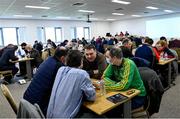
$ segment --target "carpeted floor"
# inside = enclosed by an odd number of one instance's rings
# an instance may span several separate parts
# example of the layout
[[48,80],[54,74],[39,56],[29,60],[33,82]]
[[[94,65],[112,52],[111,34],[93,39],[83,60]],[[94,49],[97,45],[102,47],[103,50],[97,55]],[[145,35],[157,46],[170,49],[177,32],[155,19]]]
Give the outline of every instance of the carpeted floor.
[[[159,113],[153,115],[152,117],[155,118],[180,118],[180,100],[179,102],[180,94],[180,74],[175,81],[176,85],[171,87],[170,89],[165,92],[163,96]],[[0,92],[0,118],[15,118],[16,116],[13,111],[12,109],[5,98],[6,97],[3,97],[1,90]],[[29,82],[26,84],[21,85],[17,83],[9,85],[8,86],[8,87],[10,90],[18,105],[19,101],[19,99],[21,99],[25,90],[26,89],[30,82]]]

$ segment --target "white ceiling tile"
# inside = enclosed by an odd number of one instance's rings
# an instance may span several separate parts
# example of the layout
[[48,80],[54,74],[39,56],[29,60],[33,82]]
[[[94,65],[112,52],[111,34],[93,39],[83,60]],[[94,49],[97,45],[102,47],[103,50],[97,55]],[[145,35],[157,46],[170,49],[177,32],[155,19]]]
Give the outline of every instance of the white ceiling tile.
[[[168,14],[164,12],[165,9],[172,10],[176,13],[180,12],[180,0],[125,0],[131,2],[131,4],[127,5],[112,3],[111,0],[0,0],[0,18],[4,18],[8,15],[8,18],[15,18],[11,15],[18,14],[28,14],[33,16],[32,19],[39,19],[43,17],[40,17],[44,15],[48,16],[47,19],[56,18],[54,17],[61,16],[72,17],[72,20],[80,18],[85,19],[87,18],[87,13],[79,13],[78,10],[81,9],[88,10],[92,10],[96,12],[89,16],[94,17],[100,19],[105,19],[109,18],[122,20],[120,19],[132,19],[131,15],[133,14],[137,14],[142,16],[142,17],[158,15],[161,15]],[[51,9],[47,10],[33,9],[25,8],[24,6],[26,5],[41,6],[51,7]],[[146,9],[147,6],[152,6],[160,8],[157,10],[152,10]],[[121,13],[126,14],[123,16],[115,16],[111,14],[115,12],[116,13]],[[84,3],[84,5],[80,6],[71,6],[75,3]],[[117,9],[124,9],[122,10],[115,10]]]

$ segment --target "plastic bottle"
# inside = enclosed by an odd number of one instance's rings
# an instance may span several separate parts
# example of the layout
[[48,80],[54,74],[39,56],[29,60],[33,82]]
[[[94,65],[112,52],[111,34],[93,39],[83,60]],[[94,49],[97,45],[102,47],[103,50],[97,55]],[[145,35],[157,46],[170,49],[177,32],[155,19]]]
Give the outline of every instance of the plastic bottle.
[[100,80],[99,82],[100,86],[100,95],[105,95],[106,93],[105,85],[104,84],[104,80]]
[[164,59],[163,53],[161,53],[160,56],[160,61],[163,61]]
[[164,55],[164,59],[167,60],[168,60],[168,54],[166,52]]

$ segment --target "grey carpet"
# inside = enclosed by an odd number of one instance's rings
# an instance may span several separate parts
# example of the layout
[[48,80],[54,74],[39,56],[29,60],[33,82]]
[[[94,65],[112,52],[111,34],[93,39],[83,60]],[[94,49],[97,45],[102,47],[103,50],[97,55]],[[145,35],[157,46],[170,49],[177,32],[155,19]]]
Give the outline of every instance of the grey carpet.
[[176,85],[171,87],[171,88],[166,91],[163,96],[160,109],[159,113],[154,114],[152,117],[163,118],[180,118],[180,74],[176,79],[175,81]]
[[[175,84],[176,82],[176,85],[171,87],[170,89],[165,92],[163,96],[159,113],[154,114],[152,117],[155,118],[175,118],[180,117],[180,100],[179,102],[180,94],[180,74],[176,79]],[[15,118],[16,116],[13,111],[12,109],[5,98],[2,96],[2,92],[0,90],[0,118]],[[28,84],[20,85],[17,83],[9,85],[8,86],[8,87],[10,90],[18,105],[19,103],[19,99],[21,99],[25,90],[29,84],[30,82],[26,83]]]
[[[0,118],[15,118],[16,116],[9,104],[3,95],[0,89]],[[14,98],[16,103],[17,103],[17,107],[19,104],[19,100],[22,98],[23,94],[30,82],[29,82],[26,84],[21,85],[18,83],[16,83],[8,85],[7,86],[12,94]]]

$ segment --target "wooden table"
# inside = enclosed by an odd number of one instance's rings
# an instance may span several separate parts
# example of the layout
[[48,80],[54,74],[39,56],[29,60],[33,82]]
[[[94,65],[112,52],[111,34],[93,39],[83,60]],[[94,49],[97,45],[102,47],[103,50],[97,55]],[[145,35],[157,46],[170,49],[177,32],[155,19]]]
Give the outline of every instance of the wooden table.
[[[136,89],[131,89],[127,91],[109,91],[105,94],[107,95],[100,96],[100,95],[97,90],[96,99],[94,102],[88,102],[88,101],[83,103],[84,106],[94,112],[99,115],[102,115],[107,112],[120,105],[121,104],[123,104],[123,109],[124,117],[127,118],[131,118],[131,99],[136,96],[140,93],[140,91]],[[116,103],[111,102],[108,100],[106,98],[116,94],[118,94],[118,93],[122,94],[128,97],[128,98],[121,102],[114,104]],[[131,90],[132,90],[136,91],[132,94],[130,95],[127,95],[127,92]]]
[[159,61],[158,65],[164,65],[168,64],[168,86],[166,90],[170,88],[171,84],[171,65],[172,61],[173,61],[177,58],[170,58],[172,59],[162,60],[164,61]]
[[35,59],[33,58],[29,58],[25,57],[27,58],[21,58],[15,61],[10,61],[13,63],[22,62],[26,62],[26,65],[27,77],[30,81],[32,77],[32,69],[31,64],[31,60]]

